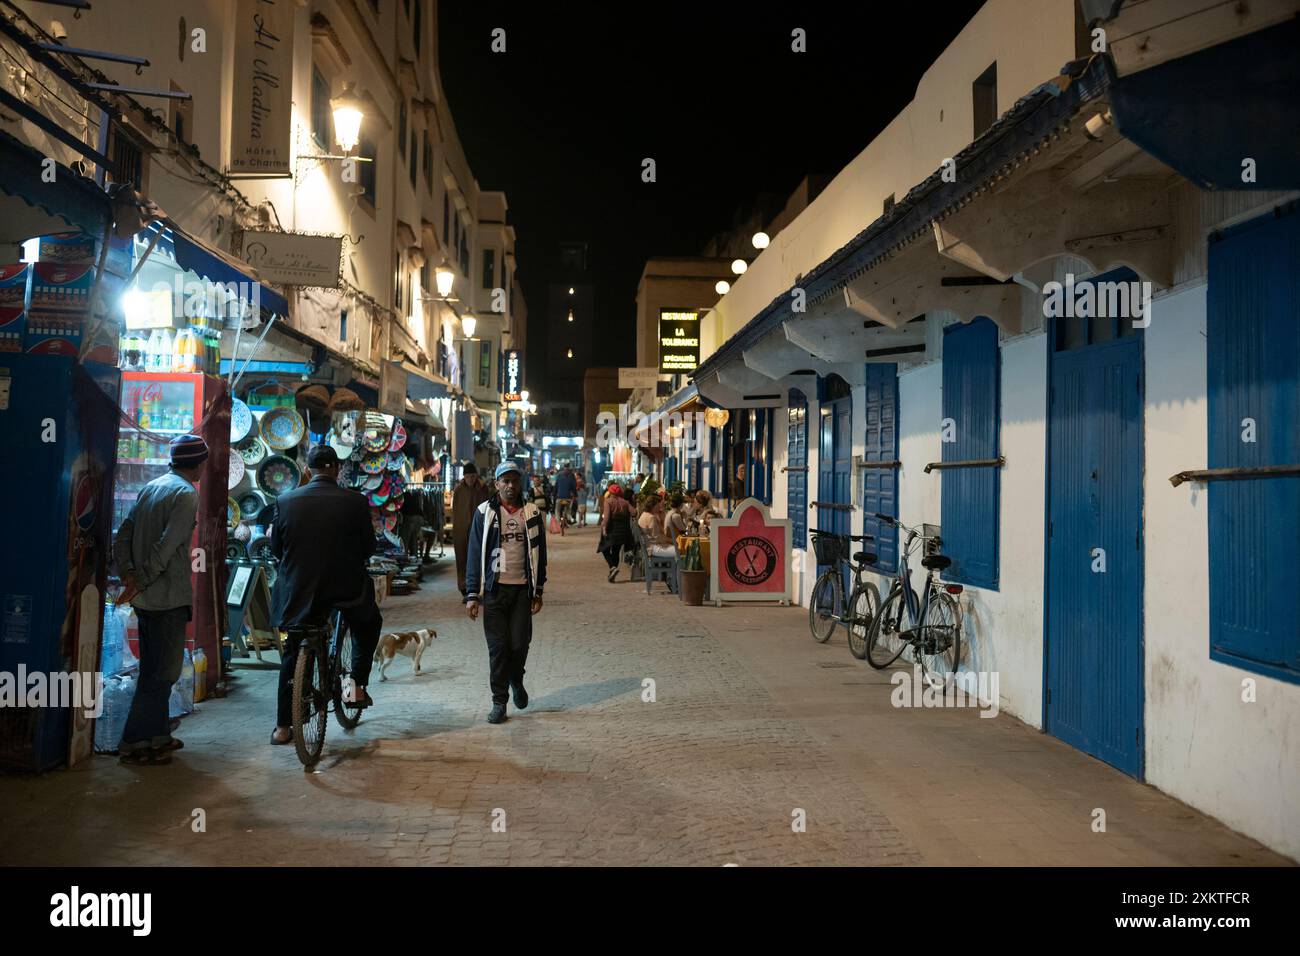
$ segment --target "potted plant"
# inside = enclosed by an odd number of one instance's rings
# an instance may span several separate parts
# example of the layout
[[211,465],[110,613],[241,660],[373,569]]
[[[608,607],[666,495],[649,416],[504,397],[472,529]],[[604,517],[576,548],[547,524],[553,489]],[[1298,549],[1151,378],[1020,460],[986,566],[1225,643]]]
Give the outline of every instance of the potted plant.
[[684,604],[691,606],[702,606],[710,571],[701,567],[699,540],[690,542],[683,557],[679,575],[680,581],[681,598]]

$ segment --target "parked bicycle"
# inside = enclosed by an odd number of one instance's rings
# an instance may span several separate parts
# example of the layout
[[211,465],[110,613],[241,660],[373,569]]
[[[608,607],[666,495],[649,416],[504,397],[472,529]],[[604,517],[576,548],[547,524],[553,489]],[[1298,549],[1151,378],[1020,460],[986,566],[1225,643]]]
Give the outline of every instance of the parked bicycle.
[[883,669],[894,663],[910,646],[913,650],[913,659],[921,666],[923,675],[932,672],[944,674],[955,673],[960,660],[962,616],[956,597],[964,588],[960,585],[943,583],[935,574],[952,565],[951,558],[937,553],[924,553],[921,562],[927,573],[921,596],[912,588],[909,559],[918,547],[932,544],[935,550],[942,544],[938,536],[926,536],[921,529],[908,527],[890,516],[875,513],[875,518],[906,533],[898,568],[889,594],[875,619],[870,633],[866,658],[872,667]]
[[305,767],[310,768],[318,762],[323,749],[329,710],[333,710],[340,725],[346,730],[354,729],[360,721],[362,706],[344,703],[342,696],[342,680],[351,673],[356,646],[341,612],[334,610],[328,624],[315,624],[289,628],[286,640],[301,642],[295,667],[292,704],[293,737],[299,758]]
[[[864,542],[874,540],[870,535],[841,535],[813,530],[812,541],[818,564],[828,566],[814,584],[809,609],[810,630],[817,641],[823,644],[829,640],[837,624],[843,624],[847,631],[850,651],[860,660],[866,657],[870,629],[880,608],[879,590],[865,576],[867,568],[876,562],[878,555],[865,551],[856,552],[849,560],[850,541]],[[847,603],[844,599],[843,572],[846,568],[851,572],[854,583]]]

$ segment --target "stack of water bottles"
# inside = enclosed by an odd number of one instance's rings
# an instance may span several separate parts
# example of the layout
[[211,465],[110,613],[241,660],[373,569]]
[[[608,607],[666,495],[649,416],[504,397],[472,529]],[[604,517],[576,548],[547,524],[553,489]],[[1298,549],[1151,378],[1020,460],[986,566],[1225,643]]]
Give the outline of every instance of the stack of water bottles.
[[132,652],[127,641],[127,627],[132,612],[129,606],[115,607],[109,602],[104,609],[104,634],[101,661],[101,671],[103,678],[103,710],[95,725],[94,747],[98,751],[114,751],[118,747],[136,689],[138,661]]

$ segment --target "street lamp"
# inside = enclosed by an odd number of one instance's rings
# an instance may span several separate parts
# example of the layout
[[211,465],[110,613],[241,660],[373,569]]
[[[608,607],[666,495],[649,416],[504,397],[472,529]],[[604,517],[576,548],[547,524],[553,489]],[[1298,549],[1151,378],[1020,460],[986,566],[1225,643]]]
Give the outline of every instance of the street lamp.
[[715,286],[715,290],[720,296],[727,294],[730,290],[730,284],[725,280],[719,280]]
[[743,274],[747,269],[747,264],[745,260],[737,257],[731,264],[731,269],[734,274],[739,275]]
[[364,102],[356,95],[354,83],[345,82],[341,95],[331,101],[337,143],[345,153],[350,153],[358,143],[361,124],[364,114]]
[[453,288],[455,273],[444,263],[435,268],[435,284],[440,298],[447,299],[450,295]]
[[764,231],[759,231],[752,237],[751,242],[755,248],[761,250],[767,248],[770,243],[770,238]]
[[477,318],[470,313],[466,313],[461,319],[462,328],[467,339],[473,339],[476,328]]

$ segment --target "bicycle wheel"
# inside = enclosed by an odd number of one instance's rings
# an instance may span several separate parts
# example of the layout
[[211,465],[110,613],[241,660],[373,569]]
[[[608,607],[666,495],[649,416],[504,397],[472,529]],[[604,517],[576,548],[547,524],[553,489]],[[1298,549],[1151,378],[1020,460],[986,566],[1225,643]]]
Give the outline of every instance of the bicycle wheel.
[[832,569],[822,574],[815,583],[809,608],[810,629],[814,638],[821,644],[827,642],[833,633],[837,622],[839,589],[836,570]]
[[906,612],[906,604],[903,590],[894,587],[877,614],[869,635],[866,659],[873,668],[883,669],[893,664],[906,648],[908,644],[903,635],[903,624]]
[[342,676],[352,673],[356,644],[345,621],[339,619],[334,641],[333,668],[333,693],[334,711],[339,724],[346,730],[355,729],[361,717],[362,707],[344,703],[342,699]]
[[322,653],[319,644],[313,641],[303,640],[299,649],[295,668],[292,704],[293,734],[297,753],[304,766],[310,767],[317,762],[323,749],[330,696],[326,683],[327,660]]
[[880,608],[880,599],[878,590],[874,584],[869,582],[861,582],[855,588],[848,602],[849,611],[847,628],[849,649],[855,658],[862,660],[867,658],[870,633]]
[[922,668],[923,675],[933,673],[941,677],[956,673],[960,662],[961,646],[961,619],[959,606],[954,598],[944,590],[932,593],[918,633],[917,656]]

